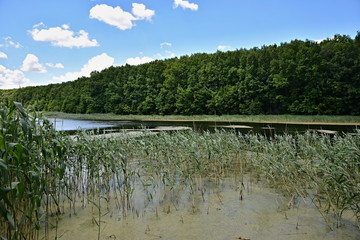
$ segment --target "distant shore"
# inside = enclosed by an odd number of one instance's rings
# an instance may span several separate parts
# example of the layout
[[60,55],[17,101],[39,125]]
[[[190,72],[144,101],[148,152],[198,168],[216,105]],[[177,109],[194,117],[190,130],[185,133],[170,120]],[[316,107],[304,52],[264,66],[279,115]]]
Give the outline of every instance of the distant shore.
[[58,112],[44,112],[43,115],[48,118],[70,119],[89,120],[116,121],[156,121],[199,122],[203,121],[226,122],[243,122],[266,123],[293,124],[305,124],[310,125],[314,124],[329,125],[360,125],[360,116],[340,116],[318,115],[224,115],[220,116],[214,115],[194,115],[190,116],[180,115],[167,115],[163,116],[159,115],[127,115],[105,114],[93,113],[95,114],[78,114]]

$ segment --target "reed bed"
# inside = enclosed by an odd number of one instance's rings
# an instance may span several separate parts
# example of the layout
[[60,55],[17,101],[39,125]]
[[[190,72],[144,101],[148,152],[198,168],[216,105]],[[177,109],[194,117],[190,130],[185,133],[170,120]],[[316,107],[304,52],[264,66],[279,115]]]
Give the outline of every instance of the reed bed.
[[206,189],[208,184],[221,186],[222,180],[229,177],[234,179],[235,190],[239,195],[239,201],[245,201],[244,175],[249,174],[254,178],[265,181],[289,198],[288,208],[294,207],[301,201],[305,202],[310,200],[319,210],[331,229],[341,226],[343,213],[350,210],[356,218],[358,226],[360,221],[360,135],[336,135],[332,137],[323,134],[311,133],[288,135],[276,135],[271,138],[260,135],[242,135],[234,131],[199,132],[191,131],[182,131],[137,137],[126,135],[119,137],[106,137],[90,132],[79,131],[75,136],[67,136],[55,131],[49,122],[37,114],[29,115],[20,104],[16,103],[9,107],[2,107],[0,125],[0,239],[38,239],[40,228],[44,233],[44,239],[50,239],[49,231],[56,231],[61,218],[65,215],[75,215],[84,208],[92,208],[92,221],[98,230],[98,239],[100,239],[104,215],[124,217],[130,214],[139,216],[140,212],[135,203],[135,196],[140,188],[143,193],[144,205],[166,201],[170,204],[166,211],[170,212],[170,205],[175,207],[182,195],[188,195],[190,204],[196,212],[196,202],[195,197],[207,201]]

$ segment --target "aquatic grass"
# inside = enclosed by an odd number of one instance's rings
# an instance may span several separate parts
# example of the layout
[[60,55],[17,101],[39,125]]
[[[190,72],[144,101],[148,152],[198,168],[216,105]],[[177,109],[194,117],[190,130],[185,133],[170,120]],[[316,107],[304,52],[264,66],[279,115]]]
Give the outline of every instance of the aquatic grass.
[[307,195],[312,196],[312,200],[322,213],[324,217],[328,217],[327,213],[333,213],[335,217],[335,221],[332,225],[336,227],[340,227],[341,217],[345,210],[352,210],[358,219],[359,197],[359,140],[358,136],[347,135],[331,137],[327,135],[312,134],[308,133],[304,135],[286,136],[277,136],[270,141],[264,142],[261,163],[257,163],[260,167],[260,171],[271,184],[284,190],[295,200],[298,195],[304,200]]
[[348,210],[352,210],[359,221],[359,205],[360,197],[359,193],[360,173],[360,147],[359,149],[360,139],[356,136],[350,136],[342,137],[336,136],[330,140],[332,144],[322,144],[321,146],[326,154],[319,158],[319,166],[318,171],[313,180],[313,185],[317,186],[316,197],[317,205],[325,210],[325,212],[332,212],[335,217],[335,226],[339,227],[341,223],[341,218],[344,211]]
[[[139,181],[147,192],[148,202],[164,202],[169,196],[173,196],[171,200],[175,206],[179,196],[177,192],[184,188],[189,190],[190,204],[194,213],[196,212],[195,194],[199,194],[202,200],[206,201],[206,179],[213,180],[215,184],[220,184],[222,179],[232,175],[238,184],[236,188],[239,192],[239,199],[244,199],[244,174],[249,173],[261,176],[268,181],[269,185],[282,189],[285,195],[289,196],[289,202],[287,207],[294,207],[299,203],[298,198],[304,202],[309,195],[322,213],[327,217],[327,213],[332,212],[335,216],[336,226],[340,226],[342,213],[346,210],[352,210],[358,219],[358,176],[358,158],[359,140],[357,136],[344,135],[331,138],[326,135],[311,133],[292,135],[274,135],[271,139],[260,135],[244,136],[235,132],[216,131],[215,133],[190,131],[188,132],[164,133],[138,138],[131,137],[117,138],[104,138],[92,137],[92,148],[103,156],[97,164],[88,163],[88,166],[96,165],[97,169],[109,169],[103,172],[113,172],[115,178],[112,189],[119,194],[118,203],[125,217],[127,209],[137,212],[137,208],[133,210],[131,197],[135,187],[135,182]],[[107,159],[106,154],[113,157]],[[107,153],[101,151],[107,148]],[[111,162],[111,167],[105,164]],[[139,168],[139,172],[133,170]]]
[[[158,176],[162,175],[162,182],[165,182],[164,174],[169,174],[165,170],[168,166],[161,160],[165,155],[167,159],[172,159],[171,166],[177,166],[171,176],[177,175],[182,184],[189,185],[190,189],[197,190],[204,196],[204,186],[201,179],[208,178],[222,179],[225,173],[234,172],[240,178],[239,199],[243,198],[242,194],[244,189],[243,180],[244,172],[255,171],[269,181],[270,185],[283,189],[290,199],[288,206],[293,206],[299,197],[303,202],[310,193],[317,201],[321,199],[322,203],[325,196],[313,195],[313,191],[321,191],[321,186],[330,186],[329,182],[338,186],[338,180],[333,179],[328,182],[320,182],[320,178],[326,169],[333,169],[332,165],[321,161],[335,155],[327,149],[339,140],[354,138],[347,135],[332,140],[329,136],[309,133],[302,135],[276,135],[270,139],[263,136],[242,136],[235,133],[224,132],[206,133],[187,132],[174,134],[162,134],[141,140],[142,146],[152,146],[152,151],[159,151],[151,154],[151,160],[154,164],[147,162],[150,172],[154,170]],[[337,197],[335,201],[327,200],[331,203],[336,202],[337,207],[331,209],[340,220],[341,215],[336,209],[356,209],[357,207],[353,200],[358,196],[357,191],[349,191],[355,193],[348,197],[354,202],[346,207],[339,207],[342,198]],[[349,156],[340,145],[333,151],[342,152],[356,163],[356,156]],[[339,191],[335,194],[331,194],[329,189],[328,195],[337,196],[343,193]],[[178,155],[169,157],[170,153]],[[353,187],[357,180],[353,179]],[[322,169],[322,165],[328,168]],[[316,180],[314,176],[320,176]]]
[[[188,201],[189,210],[194,214],[199,214],[201,202],[206,202],[210,193],[207,189],[217,186],[216,193],[220,204],[224,204],[221,194],[224,179],[232,178],[234,183],[234,193],[238,194],[239,200],[246,201],[246,178],[266,181],[268,185],[281,190],[289,200],[286,208],[298,207],[301,200],[307,204],[310,199],[320,211],[331,228],[341,227],[342,214],[347,211],[353,212],[359,225],[360,215],[359,199],[360,165],[360,140],[358,135],[341,134],[331,137],[324,134],[313,133],[265,136],[261,135],[243,135],[235,131],[196,132],[190,131],[161,132],[155,135],[145,134],[139,137],[124,134],[120,137],[110,137],[99,134],[95,131],[78,131],[74,136],[67,136],[55,131],[47,121],[36,114],[32,117],[17,103],[9,108],[5,107],[1,108],[0,137],[1,156],[0,161],[0,223],[1,237],[5,239],[39,239],[39,229],[44,240],[50,238],[51,228],[55,228],[55,237],[62,235],[56,231],[62,215],[71,217],[89,205],[93,210],[93,221],[100,239],[106,215],[126,218],[131,213],[136,218],[146,213],[145,208],[152,208],[156,217],[161,217],[161,209],[166,215],[179,208],[180,202]],[[139,201],[138,197],[145,199],[142,206],[137,205],[135,200]]]

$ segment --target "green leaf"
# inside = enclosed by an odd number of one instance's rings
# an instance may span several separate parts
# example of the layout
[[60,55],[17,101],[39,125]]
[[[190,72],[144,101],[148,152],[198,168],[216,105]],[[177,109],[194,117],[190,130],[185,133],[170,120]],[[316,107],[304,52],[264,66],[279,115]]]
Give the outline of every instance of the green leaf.
[[93,204],[96,208],[99,208],[98,204],[93,201],[89,199],[88,200],[89,202]]
[[7,219],[9,224],[12,229],[15,229],[15,223],[13,218],[9,212],[7,214]]
[[7,211],[6,207],[4,203],[5,202],[0,200],[0,213],[5,219],[7,215]]
[[11,185],[11,189],[15,189],[20,182],[12,182]]
[[0,168],[6,170],[7,170],[7,166],[4,160],[2,159],[0,159]]
[[1,233],[0,235],[0,239],[5,240],[7,240],[7,238],[5,238]]
[[20,119],[20,123],[22,127],[24,132],[27,133],[28,131],[28,125],[26,121],[24,119]]
[[110,213],[108,210],[107,212],[100,216],[102,216],[103,217]]
[[21,103],[18,102],[14,102],[15,107],[25,118],[27,115]]
[[99,222],[93,217],[93,222],[95,222],[97,226],[99,226]]
[[21,144],[17,143],[9,143],[8,145],[10,149],[15,147]]
[[2,159],[0,159],[0,172],[1,174],[0,181],[4,182],[8,182],[8,168],[6,162]]

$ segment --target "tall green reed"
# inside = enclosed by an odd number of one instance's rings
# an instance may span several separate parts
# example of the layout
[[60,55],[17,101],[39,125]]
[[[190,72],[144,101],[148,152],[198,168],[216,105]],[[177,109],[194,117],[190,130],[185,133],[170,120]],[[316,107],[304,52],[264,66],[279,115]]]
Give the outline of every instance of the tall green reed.
[[[35,114],[31,116],[26,112],[20,104],[16,102],[9,107],[2,106],[0,113],[1,117],[0,122],[1,176],[0,181],[0,209],[1,217],[0,221],[1,237],[5,239],[36,239],[40,225],[40,220],[44,219],[47,222],[51,210],[48,202],[53,201],[58,204],[55,191],[57,184],[56,178],[62,179],[65,167],[57,164],[63,158],[64,149],[59,136],[48,121]],[[44,212],[39,210],[45,195],[45,205],[46,211]],[[48,232],[49,226],[45,224],[46,232]]]

